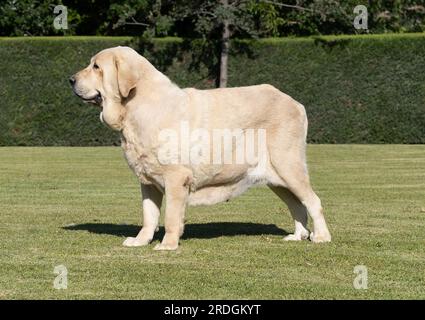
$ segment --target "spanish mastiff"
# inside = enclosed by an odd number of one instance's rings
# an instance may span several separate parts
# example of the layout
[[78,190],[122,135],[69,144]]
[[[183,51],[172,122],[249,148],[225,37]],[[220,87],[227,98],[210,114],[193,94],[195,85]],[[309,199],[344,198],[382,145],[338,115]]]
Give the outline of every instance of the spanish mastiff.
[[[142,246],[150,243],[158,227],[161,203],[165,197],[165,235],[160,244],[156,245],[155,250],[174,250],[178,248],[179,240],[184,230],[186,205],[211,204],[229,200],[256,184],[265,184],[287,204],[295,223],[295,231],[283,239],[296,241],[308,238],[315,243],[331,241],[331,237],[326,224],[320,200],[311,187],[306,164],[306,147],[307,119],[305,109],[301,104],[272,86],[266,84],[254,86],[207,90],[181,89],[133,49],[126,47],[116,47],[101,51],[92,58],[88,66],[71,77],[70,82],[76,95],[85,101],[101,106],[100,120],[114,130],[119,131],[126,160],[140,181],[143,200],[143,227],[136,237],[129,237],[124,242],[124,246]],[[313,220],[313,233],[307,230],[308,213]]]

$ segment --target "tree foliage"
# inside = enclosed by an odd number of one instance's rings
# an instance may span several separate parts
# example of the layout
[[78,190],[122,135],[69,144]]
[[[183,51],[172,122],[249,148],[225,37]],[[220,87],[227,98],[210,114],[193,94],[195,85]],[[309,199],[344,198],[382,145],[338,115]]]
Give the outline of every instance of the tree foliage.
[[[1,0],[0,5],[0,36],[7,36],[72,34],[79,35],[146,35],[158,37],[169,36],[219,38],[221,23],[226,19],[231,21],[231,30],[234,37],[257,37],[340,34],[351,34],[361,32],[353,28],[353,8],[360,3],[355,0],[229,0],[229,5],[225,7],[217,0],[89,0],[85,1],[73,0]],[[369,33],[402,32],[420,32],[425,30],[425,0],[370,0],[364,2],[369,12]],[[69,30],[57,30],[53,29],[54,5],[63,4],[68,7]]]
[[0,5],[0,36],[22,36],[27,35],[31,36],[44,35],[52,35],[58,33],[53,26],[54,15],[53,12],[55,6],[62,3],[56,0],[45,0],[41,1],[35,0],[4,0]]

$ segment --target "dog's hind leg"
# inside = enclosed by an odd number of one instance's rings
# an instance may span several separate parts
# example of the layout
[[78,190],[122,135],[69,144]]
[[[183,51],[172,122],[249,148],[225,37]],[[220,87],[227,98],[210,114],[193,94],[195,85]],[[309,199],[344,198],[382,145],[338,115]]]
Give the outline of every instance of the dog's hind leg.
[[293,195],[291,191],[283,187],[270,185],[271,190],[277,194],[287,205],[293,218],[295,222],[295,232],[286,236],[283,240],[290,241],[297,241],[301,240],[308,239],[310,234],[309,230],[307,229],[307,225],[308,215],[306,207],[301,203],[297,197]]
[[275,171],[282,180],[282,187],[286,187],[298,200],[303,205],[304,205],[313,221],[313,232],[309,238],[314,242],[327,242],[331,241],[331,236],[324,218],[321,202],[318,196],[316,195],[311,186],[306,164],[306,145],[305,141],[307,129],[307,125],[305,113],[300,112],[293,121],[291,126],[279,129],[274,132],[268,138],[268,146],[271,164]]
[[298,200],[303,205],[304,205],[313,221],[313,231],[310,235],[310,239],[314,242],[327,242],[331,241],[331,236],[324,218],[322,206],[320,200],[311,187],[308,174],[304,164],[301,159],[298,161],[280,162],[279,166],[275,166],[276,170],[288,189]]

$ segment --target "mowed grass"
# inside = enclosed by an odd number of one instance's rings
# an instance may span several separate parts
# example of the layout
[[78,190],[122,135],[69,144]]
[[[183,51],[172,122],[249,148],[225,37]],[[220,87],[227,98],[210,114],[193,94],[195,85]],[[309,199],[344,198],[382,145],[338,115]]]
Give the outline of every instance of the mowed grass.
[[[294,243],[281,240],[285,234],[293,231],[293,222],[285,205],[266,187],[254,188],[235,200],[215,206],[189,208],[186,231],[178,252],[157,252],[152,250],[159,238],[145,248],[126,248],[121,245],[126,236],[135,236],[141,223],[139,184],[127,166],[119,148],[0,147],[0,299],[125,299],[330,299],[386,299],[390,298],[425,299],[425,145],[311,145],[308,149],[308,160],[313,186],[322,200],[333,239],[333,243],[318,245],[306,241]],[[68,290],[53,289],[54,267],[62,264],[68,268]],[[353,287],[355,265],[366,265],[368,272],[368,290],[358,290]]]

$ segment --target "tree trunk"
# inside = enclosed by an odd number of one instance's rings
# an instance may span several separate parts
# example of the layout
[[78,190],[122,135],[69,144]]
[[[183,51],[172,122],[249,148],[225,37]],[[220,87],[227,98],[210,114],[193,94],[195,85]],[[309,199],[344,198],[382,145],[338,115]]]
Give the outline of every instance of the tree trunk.
[[[228,57],[230,44],[229,40],[230,36],[230,31],[229,27],[230,23],[227,19],[223,21],[223,26],[221,42],[221,50],[220,63],[219,86],[220,88],[224,88],[227,86],[228,74]],[[220,0],[221,3],[224,7],[228,6],[228,0]]]

